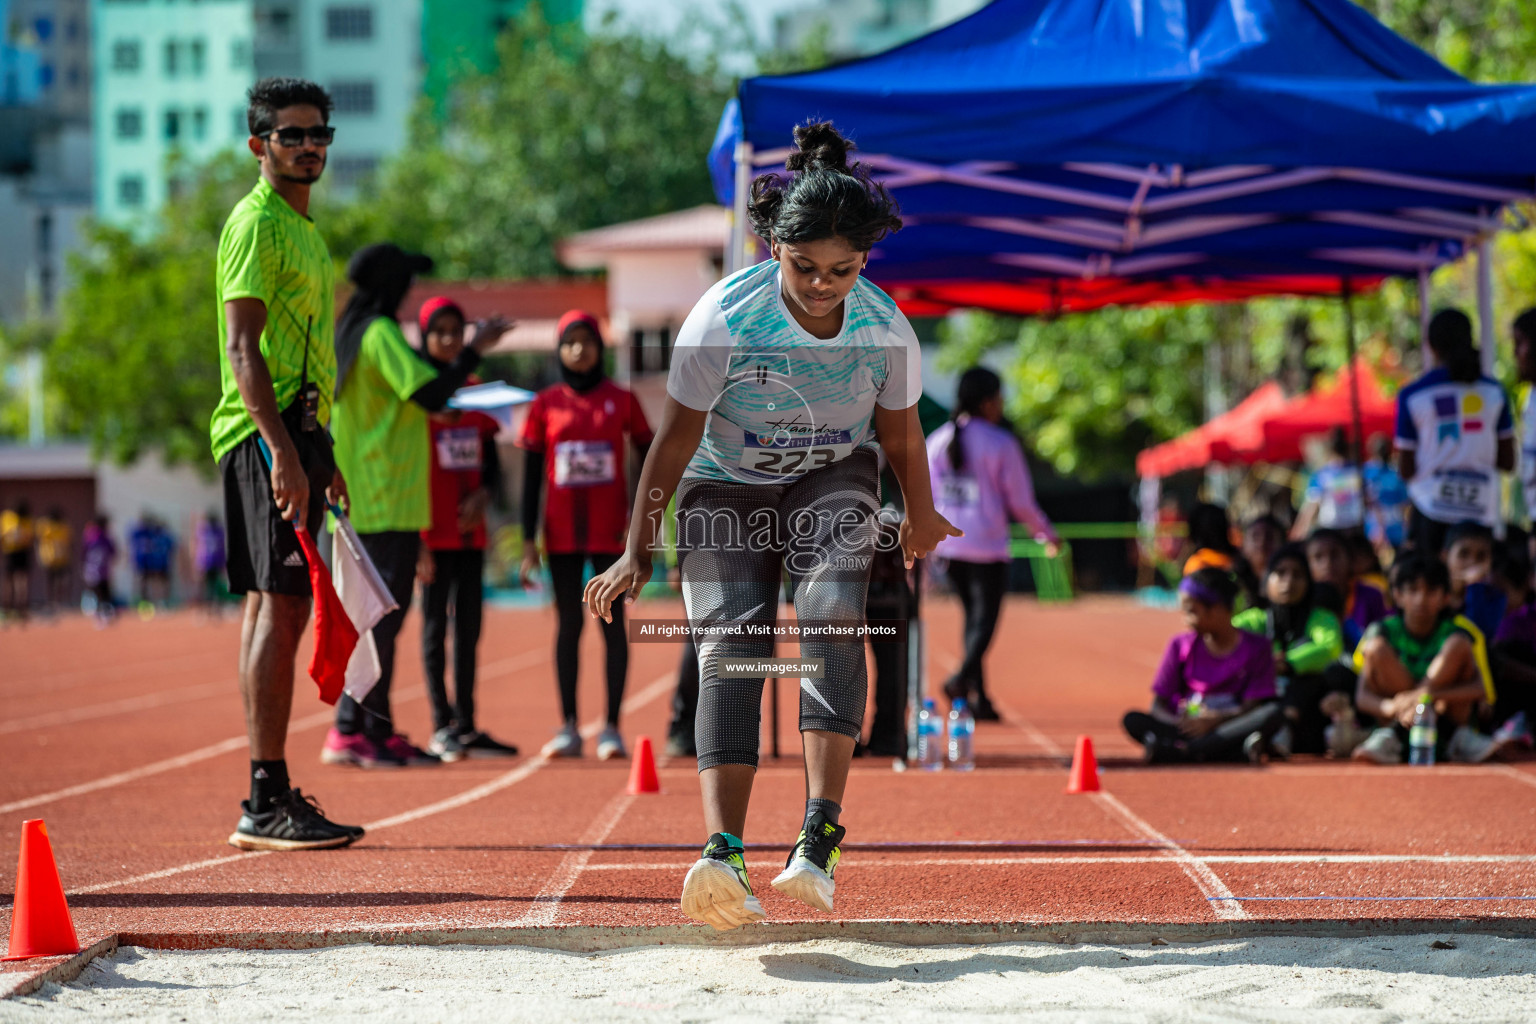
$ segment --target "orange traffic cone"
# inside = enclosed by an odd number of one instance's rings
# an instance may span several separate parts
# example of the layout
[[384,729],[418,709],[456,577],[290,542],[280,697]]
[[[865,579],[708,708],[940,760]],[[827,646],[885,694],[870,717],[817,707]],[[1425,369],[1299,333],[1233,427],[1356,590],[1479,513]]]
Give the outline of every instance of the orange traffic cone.
[[1091,737],[1081,734],[1077,740],[1066,793],[1073,794],[1096,792],[1100,790],[1096,760]]
[[636,795],[661,792],[650,737],[642,736],[637,739],[627,791],[631,795]]
[[24,820],[8,951],[3,960],[10,961],[39,957],[78,953],[80,948],[69,912],[44,822],[40,819]]

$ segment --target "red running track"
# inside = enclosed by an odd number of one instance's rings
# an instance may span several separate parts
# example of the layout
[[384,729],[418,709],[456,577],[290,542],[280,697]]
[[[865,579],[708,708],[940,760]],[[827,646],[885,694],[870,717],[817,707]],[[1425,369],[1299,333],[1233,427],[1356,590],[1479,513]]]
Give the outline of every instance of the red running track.
[[[233,672],[239,627],[175,614],[98,631],[82,618],[0,632],[0,877],[6,930],[21,820],[46,818],[82,942],[119,932],[197,934],[568,925],[685,925],[676,903],[683,874],[704,834],[693,762],[661,759],[662,795],[627,797],[625,763],[474,761],[427,769],[366,771],[318,764],[329,711],[305,688],[296,704],[289,748],[292,776],[339,820],[367,824],[370,835],[351,849],[304,854],[248,855],[224,845],[244,793],[247,753]],[[1536,920],[1536,767],[1531,762],[1390,769],[1304,758],[1268,767],[1143,768],[1117,723],[1124,709],[1145,704],[1150,676],[1176,616],[1114,598],[1050,608],[1012,599],[989,660],[990,685],[1007,721],[979,727],[974,774],[894,772],[888,760],[857,761],[843,813],[849,832],[836,900],[839,920],[1189,923],[1300,918]],[[557,726],[550,610],[495,610],[488,613],[478,692],[483,726],[534,753]],[[764,760],[748,828],[749,864],[770,921],[827,920],[767,886],[800,824],[803,796],[793,693],[786,686],[781,761]],[[678,648],[652,643],[633,647],[624,733],[664,738]],[[424,740],[429,731],[414,615],[402,637],[396,713],[405,730]],[[1065,796],[1066,757],[1079,733],[1092,734],[1102,758],[1103,794]],[[958,607],[940,598],[928,604],[932,675],[941,680],[958,652]],[[600,636],[589,628],[583,658],[583,721],[601,717]],[[642,616],[680,617],[676,602],[642,605]]]

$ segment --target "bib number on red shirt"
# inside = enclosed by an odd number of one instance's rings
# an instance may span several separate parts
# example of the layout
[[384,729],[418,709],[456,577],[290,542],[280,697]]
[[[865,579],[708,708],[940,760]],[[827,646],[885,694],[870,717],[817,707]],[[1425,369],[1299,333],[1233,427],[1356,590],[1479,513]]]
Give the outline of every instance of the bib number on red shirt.
[[797,476],[832,464],[852,454],[853,446],[850,431],[837,431],[814,436],[794,437],[782,433],[777,435],[746,432],[739,467],[755,475],[768,478],[783,478]]
[[607,441],[573,441],[558,442],[554,447],[554,481],[557,486],[568,487],[594,486],[613,483],[617,478],[617,462],[613,445]]
[[436,436],[436,446],[439,465],[442,469],[450,471],[466,471],[481,468],[481,435],[477,428],[471,426],[444,428]]

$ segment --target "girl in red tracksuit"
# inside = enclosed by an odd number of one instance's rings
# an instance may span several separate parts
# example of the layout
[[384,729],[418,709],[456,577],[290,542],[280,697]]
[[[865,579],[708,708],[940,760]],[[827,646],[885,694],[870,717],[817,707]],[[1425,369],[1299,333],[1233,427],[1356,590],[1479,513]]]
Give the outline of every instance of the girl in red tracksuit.
[[[549,757],[581,756],[576,699],[579,639],[584,624],[583,573],[589,561],[595,574],[605,571],[624,551],[629,515],[628,490],[624,471],[626,436],[643,458],[654,435],[635,396],[607,379],[603,366],[603,338],[596,318],[576,309],[562,316],[557,333],[561,382],[541,391],[531,404],[519,442],[528,454],[524,478],[522,579],[526,587],[540,566],[536,536],[543,497],[543,536],[558,617],[556,664],[564,725],[542,752]],[[603,760],[628,756],[617,727],[629,661],[623,616],[616,609],[612,622],[603,623],[606,647],[607,726],[598,739],[597,756]]]

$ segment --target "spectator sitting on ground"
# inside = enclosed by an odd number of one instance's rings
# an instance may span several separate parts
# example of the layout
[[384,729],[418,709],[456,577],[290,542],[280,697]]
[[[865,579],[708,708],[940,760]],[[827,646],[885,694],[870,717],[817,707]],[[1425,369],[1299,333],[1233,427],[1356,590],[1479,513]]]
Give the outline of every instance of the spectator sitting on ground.
[[1290,543],[1274,554],[1262,579],[1267,607],[1246,609],[1232,619],[1236,627],[1266,637],[1273,646],[1277,689],[1283,701],[1287,724],[1271,744],[1277,753],[1321,753],[1324,748],[1324,732],[1327,722],[1319,703],[1329,691],[1354,685],[1348,672],[1343,680],[1327,671],[1337,663],[1343,648],[1342,626],[1333,612],[1316,604],[1304,546]]
[[1353,752],[1354,759],[1392,765],[1405,760],[1409,730],[1420,702],[1432,701],[1440,721],[1438,758],[1443,753],[1453,760],[1474,763],[1485,761],[1498,749],[1495,741],[1476,732],[1471,724],[1479,701],[1495,702],[1484,640],[1476,626],[1453,610],[1449,574],[1444,563],[1411,552],[1394,565],[1390,582],[1398,613],[1369,627],[1354,656],[1360,673],[1355,702],[1361,712],[1375,719],[1376,728]]
[[1492,639],[1490,652],[1498,700],[1494,708],[1495,740],[1502,746],[1517,744],[1529,748],[1533,746],[1531,723],[1536,721],[1536,595],[1531,586],[1532,565],[1526,550],[1526,540],[1522,537],[1517,540],[1511,538],[1497,556],[1493,582],[1504,594],[1506,611]]
[[1345,533],[1345,539],[1350,548],[1351,566],[1351,573],[1356,580],[1382,593],[1390,605],[1389,585],[1378,553],[1366,536],[1358,532]]
[[[1386,598],[1382,592],[1354,577],[1349,542],[1341,532],[1329,529],[1319,529],[1305,542],[1311,576],[1315,585],[1332,587],[1340,599],[1340,605],[1336,610],[1343,622],[1345,651],[1353,653],[1367,628],[1373,623],[1385,618],[1388,613]],[[1320,597],[1320,602],[1327,605],[1329,601]]]
[[1465,522],[1451,527],[1447,532],[1441,558],[1445,563],[1449,574],[1452,607],[1478,627],[1485,637],[1494,637],[1505,615],[1507,602],[1505,594],[1495,583],[1493,571],[1495,542],[1492,530],[1475,522]]
[[1171,639],[1153,683],[1153,702],[1150,713],[1135,711],[1125,714],[1122,724],[1132,738],[1144,746],[1147,763],[1263,760],[1273,737],[1285,722],[1275,689],[1275,660],[1267,639],[1234,626],[1232,617],[1239,586],[1229,573],[1206,567],[1187,576],[1180,584],[1180,605],[1190,630]]
[[1186,549],[1191,552],[1183,564],[1183,573],[1186,577],[1203,568],[1213,568],[1232,574],[1239,584],[1241,596],[1237,607],[1244,607],[1259,602],[1258,578],[1232,539],[1232,529],[1225,507],[1210,503],[1199,503],[1191,510],[1188,517],[1188,538]]
[[[1261,579],[1268,570],[1272,559],[1285,542],[1286,533],[1278,520],[1272,514],[1264,514],[1251,519],[1244,525],[1241,544],[1241,553],[1255,579]],[[1263,607],[1267,598],[1261,586],[1257,595],[1257,605]]]

